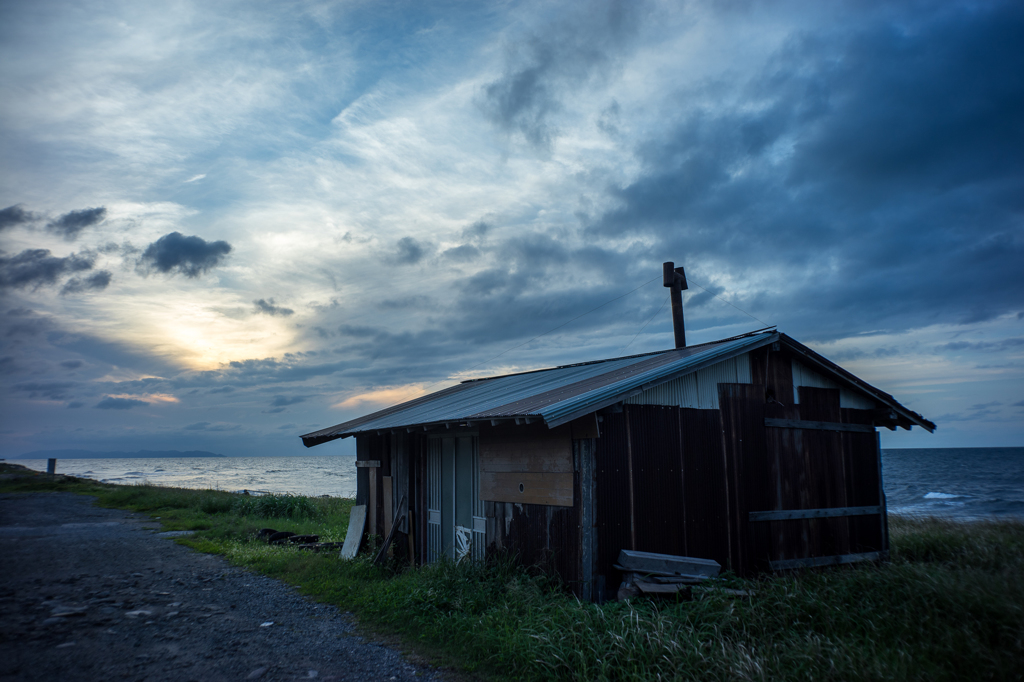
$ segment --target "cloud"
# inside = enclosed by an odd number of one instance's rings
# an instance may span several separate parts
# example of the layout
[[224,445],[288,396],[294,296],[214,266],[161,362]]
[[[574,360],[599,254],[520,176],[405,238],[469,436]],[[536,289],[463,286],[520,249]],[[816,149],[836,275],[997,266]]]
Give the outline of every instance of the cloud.
[[8,288],[21,289],[29,287],[36,289],[45,285],[51,285],[66,274],[90,270],[94,264],[94,257],[88,254],[82,255],[72,254],[66,257],[51,256],[48,249],[28,249],[15,256],[7,257],[0,255],[0,289]]
[[238,430],[242,427],[237,424],[216,423],[204,422],[197,422],[183,427],[184,430],[198,431],[217,432],[234,431]]
[[69,279],[61,289],[60,294],[64,295],[94,291],[103,290],[110,284],[113,274],[105,270],[100,270],[83,279],[76,277]]
[[84,364],[79,360],[68,360],[60,363],[59,362],[60,366],[66,369],[72,370],[80,368]]
[[422,260],[426,254],[429,246],[417,241],[415,238],[406,236],[398,240],[396,244],[395,250],[388,260],[397,264],[415,264]]
[[[909,329],[942,318],[968,323],[1019,311],[1024,284],[1024,241],[1019,228],[1020,196],[1024,196],[1024,177],[1019,170],[1024,151],[1024,55],[1018,36],[1024,29],[1024,7],[1018,3],[995,4],[930,13],[864,11],[848,24],[795,33],[761,70],[744,81],[705,82],[676,94],[679,114],[668,128],[635,145],[640,171],[628,182],[607,187],[612,206],[586,222],[592,240],[646,240],[651,252],[683,255],[688,275],[707,287],[729,281],[733,304],[758,316],[774,311],[791,330],[811,329],[817,339],[833,338],[855,327]],[[949,285],[948,272],[957,272],[955,287]]]
[[292,396],[290,397],[282,395],[275,395],[271,403],[270,403],[272,407],[279,407],[288,406],[304,402],[307,400],[308,396]]
[[80,401],[72,401],[66,404],[67,409],[76,409],[84,407],[84,403]]
[[952,352],[967,350],[979,351],[996,350],[1007,350],[1024,346],[1024,337],[1016,337],[993,341],[972,342],[964,341],[956,341],[936,346],[937,350],[954,351]]
[[141,262],[161,273],[176,271],[190,278],[198,277],[219,264],[233,248],[227,241],[215,241],[209,242],[198,236],[185,236],[175,231],[164,236],[147,246],[141,257]]
[[1017,402],[1012,404],[1013,407],[1024,407],[1024,400]]
[[507,61],[505,73],[498,79],[484,86],[481,108],[486,116],[502,130],[521,134],[529,143],[537,147],[548,147],[558,132],[550,119],[563,108],[563,99],[576,88],[595,77],[605,76],[611,68],[613,59],[627,47],[635,34],[644,3],[625,0],[610,0],[603,2],[589,3],[585,9],[512,46]]
[[76,382],[43,381],[45,382],[25,382],[14,385],[14,390],[28,393],[31,399],[42,397],[49,400],[65,400],[68,396],[67,391],[78,386]]
[[25,210],[20,204],[10,206],[0,210],[0,231],[10,227],[35,221],[39,218],[34,214]]
[[445,250],[441,255],[450,260],[457,262],[470,262],[480,257],[481,253],[477,247],[470,244],[465,244]]
[[349,397],[332,406],[336,408],[362,408],[368,405],[383,406],[396,404],[417,398],[425,394],[424,386],[418,385],[409,385],[396,387],[381,388]]
[[235,388],[231,386],[224,386],[218,388],[212,389],[207,392],[210,394],[223,394],[235,392]]
[[125,410],[148,405],[146,401],[128,398],[117,398],[108,396],[103,399],[93,407],[100,409],[109,410]]
[[68,212],[47,224],[47,229],[62,236],[69,241],[76,239],[84,228],[97,224],[105,219],[107,212],[106,207],[97,207]]
[[273,316],[289,316],[295,313],[293,309],[276,306],[273,297],[268,300],[260,299],[253,301],[256,312]]

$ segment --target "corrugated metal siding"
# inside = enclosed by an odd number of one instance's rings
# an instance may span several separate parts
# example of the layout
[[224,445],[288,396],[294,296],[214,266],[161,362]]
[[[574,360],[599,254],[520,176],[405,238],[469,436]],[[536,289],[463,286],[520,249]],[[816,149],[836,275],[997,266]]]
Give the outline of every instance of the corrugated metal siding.
[[625,407],[624,414],[629,421],[633,460],[634,504],[637,522],[636,530],[637,550],[685,556],[685,534],[680,453],[678,409],[660,406],[629,406]]
[[441,439],[431,439],[428,444],[427,467],[428,488],[427,493],[427,530],[428,534],[426,563],[436,562],[442,554],[441,513],[441,477],[442,473],[441,460]]
[[[862,410],[876,408],[876,402],[860,393],[841,386],[833,380],[821,374],[814,371],[800,362],[792,360],[793,385],[797,387],[801,386],[836,389],[840,390],[840,406],[844,408],[860,409]],[[799,393],[794,397],[799,404]]]
[[718,383],[751,383],[751,370],[749,353],[721,361],[709,367],[664,383],[625,400],[626,404],[649,405],[660,405],[699,409],[718,409]]
[[624,412],[605,414],[601,426],[601,437],[595,441],[596,492],[597,564],[598,575],[607,576],[606,587],[613,590],[618,586],[619,573],[611,567],[616,563],[620,549],[636,549],[633,544],[631,531],[632,507],[629,480],[625,416]]
[[680,407],[697,407],[697,387],[695,374],[689,374],[664,383],[625,400],[626,404],[675,406]]
[[[614,591],[621,577],[613,567],[622,548],[709,558],[727,566],[729,555],[725,474],[719,411],[655,406],[627,405],[621,413],[605,415],[600,436],[595,442],[597,474],[596,526],[598,533],[597,573],[605,577],[606,589]],[[630,485],[630,455],[632,459],[632,489]]]

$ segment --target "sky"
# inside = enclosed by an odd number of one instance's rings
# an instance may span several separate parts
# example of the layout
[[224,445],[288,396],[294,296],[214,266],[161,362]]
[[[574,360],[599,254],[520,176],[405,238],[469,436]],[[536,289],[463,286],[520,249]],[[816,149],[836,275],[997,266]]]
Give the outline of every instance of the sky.
[[46,449],[205,450],[232,456],[349,454],[351,438],[306,451],[298,436],[470,378],[671,348],[674,341],[660,263],[683,264],[691,287],[684,294],[688,342],[699,343],[774,325],[938,424],[936,433],[881,430],[883,447],[1024,446],[1024,4],[1017,2],[640,2],[88,2],[0,1],[0,458]]

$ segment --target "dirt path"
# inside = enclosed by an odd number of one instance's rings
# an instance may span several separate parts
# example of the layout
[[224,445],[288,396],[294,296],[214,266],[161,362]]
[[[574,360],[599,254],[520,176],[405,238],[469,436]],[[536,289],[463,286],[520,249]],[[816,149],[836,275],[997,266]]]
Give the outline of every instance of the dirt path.
[[196,553],[155,532],[155,523],[140,515],[91,506],[91,498],[61,492],[23,495],[0,495],[0,679],[37,680],[265,680],[441,680],[438,670],[409,664],[396,652],[353,635],[350,618],[332,607],[310,603],[284,584],[228,565],[218,557]]

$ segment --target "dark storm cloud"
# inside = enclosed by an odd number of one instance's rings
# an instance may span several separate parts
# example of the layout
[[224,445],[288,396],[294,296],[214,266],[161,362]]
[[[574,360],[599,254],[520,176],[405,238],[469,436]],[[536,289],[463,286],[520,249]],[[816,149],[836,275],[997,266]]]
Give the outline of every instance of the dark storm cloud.
[[163,273],[177,272],[191,278],[198,277],[219,264],[233,248],[227,241],[209,241],[197,236],[185,236],[178,232],[172,232],[149,244],[142,254],[141,261],[145,267]]
[[[755,312],[771,307],[789,323],[811,325],[822,338],[862,325],[904,328],[938,320],[966,323],[1020,311],[1024,292],[1024,237],[1020,225],[1024,188],[1024,44],[1024,5],[1010,3],[950,10],[934,16],[872,17],[831,33],[801,36],[781,51],[759,77],[743,86],[743,108],[689,108],[671,132],[638,148],[645,170],[633,184],[611,190],[620,205],[592,222],[589,229],[594,237],[644,236],[661,252],[674,255],[703,284],[713,283],[719,266],[731,273],[756,272],[758,268],[786,272],[790,278],[775,285],[796,292],[781,301],[761,296],[736,303]],[[724,84],[713,84],[702,96],[709,97]]]
[[0,231],[10,227],[32,222],[38,219],[34,214],[25,210],[20,204],[10,206],[0,210]]
[[125,410],[148,405],[149,403],[145,401],[135,399],[110,397],[109,396],[104,398],[93,407],[106,410]]
[[110,284],[113,274],[105,270],[100,270],[84,278],[75,277],[68,280],[62,288],[59,294],[64,295],[94,291],[103,290]]
[[68,212],[47,224],[47,229],[61,236],[70,241],[76,239],[82,230],[103,221],[108,210],[104,207],[97,207]]
[[504,76],[484,87],[481,107],[487,117],[505,131],[520,133],[530,143],[538,147],[546,147],[557,134],[549,118],[562,109],[562,99],[573,89],[593,78],[603,76],[611,67],[614,57],[625,49],[635,34],[643,3],[620,0],[592,3],[568,19],[550,27],[544,32],[512,46]]
[[73,254],[66,257],[55,257],[46,249],[29,249],[10,257],[0,255],[0,289],[8,288],[21,289],[29,287],[36,289],[45,285],[51,285],[65,275],[92,269],[95,261],[93,256]]
[[397,241],[393,252],[389,255],[388,260],[393,263],[398,264],[414,264],[420,262],[426,255],[430,248],[430,244],[424,244],[412,237],[403,237]]
[[274,299],[261,299],[253,301],[255,312],[275,316],[289,316],[294,314],[294,310],[288,308],[275,305]]

